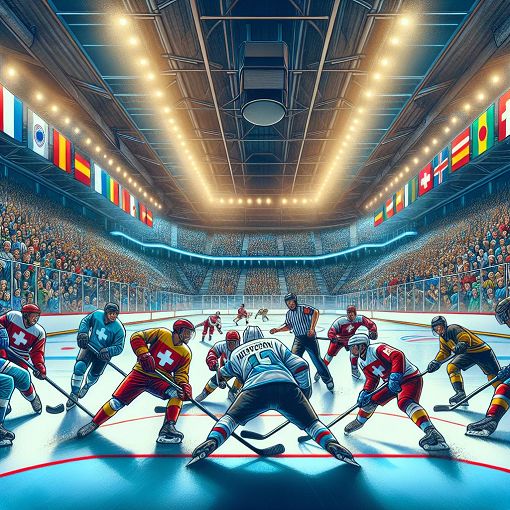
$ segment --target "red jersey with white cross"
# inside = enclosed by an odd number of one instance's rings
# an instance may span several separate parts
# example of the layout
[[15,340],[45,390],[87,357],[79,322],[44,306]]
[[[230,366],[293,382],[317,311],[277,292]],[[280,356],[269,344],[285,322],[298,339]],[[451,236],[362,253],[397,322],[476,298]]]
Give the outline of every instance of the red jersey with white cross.
[[405,378],[418,373],[417,367],[407,360],[403,352],[389,345],[382,343],[376,343],[368,346],[365,359],[359,358],[359,365],[363,372],[366,378],[364,389],[370,391],[374,390],[377,386],[380,379],[387,381],[391,372],[403,373]]
[[248,312],[247,311],[244,307],[240,307],[239,309],[238,307],[238,311],[237,313],[239,317],[246,317],[248,316]]
[[211,327],[215,327],[219,330],[221,330],[221,317],[217,315],[211,315],[204,321],[200,324],[199,323],[196,327],[203,325],[204,325],[204,329]]
[[357,315],[353,321],[351,321],[345,316],[338,317],[329,328],[328,333],[328,338],[338,343],[339,343],[347,349],[347,345],[349,340],[356,332],[358,328],[364,326],[371,332],[377,332],[377,328],[376,324],[364,315]]
[[[154,357],[156,365],[156,369],[164,373],[169,376],[173,375],[176,384],[189,383],[189,368],[191,360],[191,352],[187,345],[174,345],[172,332],[165,328],[153,328],[134,333],[131,337],[130,342],[134,352],[138,356],[148,351]],[[153,377],[157,377],[155,373],[146,372],[142,369],[141,365],[138,361],[133,369]]]
[[[38,324],[28,328],[24,324],[21,312],[17,311],[10,311],[0,317],[0,324],[7,330],[9,337],[9,348],[25,360],[31,359],[34,364],[44,364],[44,354],[46,339],[46,333],[43,327]],[[7,359],[7,353],[4,351],[0,351],[0,356]]]

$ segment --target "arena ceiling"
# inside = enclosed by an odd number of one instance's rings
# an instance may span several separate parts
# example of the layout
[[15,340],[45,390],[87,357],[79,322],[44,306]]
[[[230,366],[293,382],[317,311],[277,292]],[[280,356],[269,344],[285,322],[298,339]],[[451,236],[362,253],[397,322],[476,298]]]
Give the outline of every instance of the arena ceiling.
[[[139,187],[164,205],[160,212],[183,223],[222,228],[289,228],[346,225],[367,212],[367,201],[382,190],[404,157],[411,156],[421,135],[440,120],[471,78],[496,55],[505,53],[507,28],[500,26],[509,14],[508,2],[467,0],[147,0],[64,0],[15,2],[2,0],[3,21],[11,30],[0,37],[0,52],[12,59],[30,55],[25,61],[45,69],[91,126],[99,127],[111,147],[131,168]],[[289,50],[288,111],[281,121],[270,127],[255,126],[242,118],[239,87],[240,47],[244,41],[285,41]],[[17,22],[34,35],[31,43],[24,41]]]

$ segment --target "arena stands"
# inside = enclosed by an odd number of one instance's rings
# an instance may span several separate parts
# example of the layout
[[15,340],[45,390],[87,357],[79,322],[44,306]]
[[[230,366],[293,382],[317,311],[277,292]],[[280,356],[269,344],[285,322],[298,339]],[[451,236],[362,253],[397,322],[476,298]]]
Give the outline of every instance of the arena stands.
[[186,228],[180,225],[177,230],[177,243],[178,247],[183,249],[189,251],[197,253],[205,253],[205,249],[207,241],[208,233],[202,230],[190,229]]
[[321,267],[320,270],[329,292],[332,293],[343,275],[346,269],[348,264],[344,263],[336,263],[332,264],[329,264]]
[[277,270],[274,268],[260,268],[251,268],[247,271],[245,291],[245,295],[277,295],[281,293],[279,284]]
[[306,294],[310,295],[315,294],[320,294],[320,290],[315,278],[314,271],[301,265],[297,266],[287,266],[284,268],[284,272],[289,292],[293,292],[297,294]]
[[211,252],[212,255],[223,255],[227,256],[240,255],[241,253],[243,238],[243,234],[233,233],[215,233],[213,237],[212,247]]
[[179,265],[186,277],[193,287],[197,293],[200,289],[206,276],[209,266],[199,263],[184,262],[180,261]]
[[247,253],[250,255],[278,255],[277,237],[275,234],[269,233],[257,233],[255,234],[250,234],[248,248]]
[[294,233],[282,233],[281,238],[283,243],[285,255],[293,255],[302,256],[315,254],[315,247],[313,241],[313,232],[304,232],[302,233],[296,232]]
[[324,253],[329,253],[338,252],[343,250],[349,247],[349,243],[350,237],[349,232],[349,228],[342,228],[344,229],[326,230],[320,232],[321,238]]
[[215,268],[212,273],[210,283],[209,282],[208,294],[218,294],[231,295],[235,294],[240,274],[240,268],[231,267],[229,268]]

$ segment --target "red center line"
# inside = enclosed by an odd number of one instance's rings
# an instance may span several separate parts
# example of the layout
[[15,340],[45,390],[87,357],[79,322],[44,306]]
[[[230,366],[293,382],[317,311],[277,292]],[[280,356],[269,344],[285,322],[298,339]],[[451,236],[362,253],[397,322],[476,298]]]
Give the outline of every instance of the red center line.
[[[11,476],[16,474],[58,465],[89,460],[106,459],[147,458],[191,458],[191,454],[100,454],[94,455],[62,459],[29,466],[2,473],[0,473],[0,478]],[[495,470],[510,474],[510,469],[500,466],[463,459],[446,456],[421,454],[355,454],[354,458],[384,458],[407,459],[438,459],[458,462],[466,464]],[[287,459],[294,458],[298,459],[313,458],[331,458],[330,454],[283,454],[273,458],[283,458]],[[214,454],[210,457],[219,458],[241,458],[239,459],[257,458],[258,456],[254,454]]]

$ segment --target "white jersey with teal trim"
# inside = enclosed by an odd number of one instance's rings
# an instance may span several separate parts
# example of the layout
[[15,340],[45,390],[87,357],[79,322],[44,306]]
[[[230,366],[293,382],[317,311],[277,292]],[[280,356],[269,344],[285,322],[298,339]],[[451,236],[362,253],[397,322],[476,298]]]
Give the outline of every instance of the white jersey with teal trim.
[[221,369],[221,374],[225,377],[236,377],[243,382],[243,391],[265,384],[277,382],[289,382],[297,385],[303,390],[310,387],[310,380],[308,363],[300,357],[294,354],[279,340],[272,338],[263,338],[242,344],[231,353],[229,361]]

